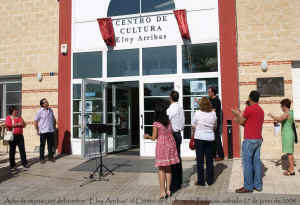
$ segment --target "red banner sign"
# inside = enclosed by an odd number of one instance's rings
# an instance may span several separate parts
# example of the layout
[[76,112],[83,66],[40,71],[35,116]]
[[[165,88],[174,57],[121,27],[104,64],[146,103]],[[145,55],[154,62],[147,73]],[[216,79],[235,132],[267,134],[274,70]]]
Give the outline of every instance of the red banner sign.
[[100,29],[101,34],[104,41],[105,41],[106,45],[112,47],[116,46],[115,35],[113,26],[111,18],[100,18],[102,19],[97,19]]
[[190,40],[190,35],[187,22],[186,10],[175,10],[174,12],[179,28],[181,35],[183,39]]

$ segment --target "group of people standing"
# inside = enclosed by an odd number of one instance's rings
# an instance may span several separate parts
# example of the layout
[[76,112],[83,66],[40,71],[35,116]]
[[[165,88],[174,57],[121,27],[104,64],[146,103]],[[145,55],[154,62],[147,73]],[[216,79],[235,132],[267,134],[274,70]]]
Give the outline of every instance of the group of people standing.
[[[54,136],[56,124],[56,121],[53,110],[49,106],[48,99],[44,98],[40,100],[40,109],[35,116],[34,125],[38,135],[40,136],[40,161],[42,164],[45,163],[45,159],[44,154],[45,150],[45,146],[46,140],[48,147],[48,159],[53,162],[55,161],[53,156]],[[24,168],[29,168],[29,167],[26,155],[24,138],[23,133],[23,129],[26,125],[26,124],[19,112],[19,109],[15,106],[10,106],[8,114],[10,114],[6,118],[5,125],[8,130],[13,132],[13,140],[8,142],[9,144],[9,154],[10,168],[15,169],[17,168],[15,160],[16,147],[18,146],[22,164]]]
[[[185,120],[184,109],[178,104],[179,94],[176,90],[170,93],[170,105],[166,104],[162,102],[157,104],[155,110],[155,119],[153,125],[152,135],[147,134],[143,135],[145,139],[157,140],[155,158],[155,165],[158,169],[158,173],[160,186],[160,200],[169,197],[175,192],[180,189],[183,182],[183,176],[181,154],[180,148],[182,141],[181,133],[184,128]],[[217,90],[212,87],[208,89],[208,97],[202,97],[199,103],[199,109],[194,114],[192,120],[192,136],[195,140],[195,144],[197,167],[197,180],[195,185],[199,186],[212,185],[214,182],[214,168],[213,161],[219,161],[224,159],[224,153],[220,136],[222,124],[222,117],[221,104],[220,100],[217,96]],[[236,191],[238,193],[246,193],[253,192],[253,190],[262,191],[263,186],[262,179],[262,163],[260,158],[261,148],[263,142],[262,131],[264,120],[264,112],[259,103],[260,94],[256,91],[251,91],[247,103],[246,109],[242,112],[238,109],[232,109],[232,112],[235,117],[235,121],[244,127],[244,140],[242,146],[242,151],[244,182],[244,186]],[[40,138],[40,162],[45,163],[44,153],[46,141],[48,146],[48,159],[53,162],[55,161],[53,156],[54,136],[56,121],[53,111],[49,106],[48,100],[44,98],[40,100],[40,109],[37,113],[34,122],[34,126]],[[282,124],[282,151],[288,155],[289,167],[283,174],[287,176],[295,175],[294,166],[294,157],[293,157],[295,138],[297,133],[293,130],[294,116],[289,99],[284,99],[280,102],[283,113],[281,116],[275,116],[270,113],[267,115],[275,121]],[[10,167],[15,170],[16,166],[15,157],[16,147],[18,145],[22,163],[25,168],[29,168],[26,156],[23,129],[26,125],[16,106],[11,106],[5,123],[8,130],[12,131],[14,136],[13,140],[9,142],[9,153]],[[206,178],[204,175],[204,160],[206,163]]]
[[[263,141],[262,132],[264,120],[264,112],[259,103],[260,93],[254,90],[250,92],[248,100],[246,109],[242,112],[237,109],[232,109],[232,113],[233,113],[235,117],[235,121],[244,127],[244,138],[242,146],[242,158],[243,166],[244,186],[236,190],[237,193],[250,193],[255,190],[259,192],[263,190],[263,182],[262,178],[263,174],[263,169],[261,159],[261,148]],[[295,175],[294,166],[295,161],[293,156],[295,139],[297,135],[296,130],[293,129],[294,117],[293,111],[290,110],[291,104],[291,100],[286,98],[280,102],[283,113],[281,116],[275,116],[269,112],[268,116],[272,118],[276,123],[281,123],[282,125],[281,133],[282,139],[282,152],[288,155],[289,164],[289,168],[282,174],[286,176],[291,176]]]
[[[180,147],[182,140],[181,132],[184,128],[185,121],[184,110],[178,103],[179,97],[179,93],[173,90],[170,94],[170,106],[162,102],[157,104],[155,108],[155,119],[153,125],[152,135],[146,134],[144,135],[145,139],[157,140],[155,158],[155,165],[158,169],[158,174],[160,186],[160,200],[171,196],[175,192],[180,189],[183,182],[182,163],[180,153]],[[201,98],[199,104],[200,110],[196,111],[192,120],[192,134],[195,140],[195,144],[197,164],[197,171],[198,179],[195,185],[205,186],[205,180],[208,185],[212,185],[214,181],[213,160],[224,160],[224,154],[220,137],[221,117],[221,102],[217,96],[217,92],[215,88],[208,88],[209,98],[205,97]],[[206,160],[206,181],[204,178],[204,157]]]
[[[170,98],[171,105],[169,106],[161,102],[156,105],[155,114],[155,119],[153,125],[152,136],[145,134],[146,139],[157,140],[155,160],[155,165],[158,169],[158,173],[160,186],[160,199],[170,197],[172,193],[181,188],[182,182],[182,167],[180,155],[180,146],[182,139],[181,132],[184,128],[184,113],[183,109],[178,103],[179,95],[177,91],[171,91]],[[214,182],[214,160],[219,161],[224,159],[224,154],[220,134],[220,129],[222,125],[222,117],[221,104],[220,99],[216,96],[217,92],[215,88],[208,88],[208,97],[202,97],[199,102],[199,109],[194,114],[192,120],[192,136],[195,141],[195,146],[197,165],[197,180],[194,184],[198,186],[212,185]],[[263,173],[261,158],[261,147],[263,142],[262,133],[264,118],[264,112],[259,103],[260,93],[254,90],[250,92],[246,108],[243,112],[238,109],[232,109],[232,112],[235,117],[235,121],[244,127],[244,138],[242,146],[242,154],[244,182],[244,186],[236,190],[237,193],[249,193],[254,191],[262,191],[263,187],[262,177]],[[289,169],[282,174],[289,176],[295,175],[293,153],[296,133],[293,129],[294,118],[292,109],[290,111],[291,103],[290,99],[284,99],[280,102],[283,113],[281,116],[275,116],[270,113],[267,115],[275,121],[282,123],[282,149],[283,153],[287,153],[289,161]],[[204,176],[204,162],[206,162],[206,176]]]

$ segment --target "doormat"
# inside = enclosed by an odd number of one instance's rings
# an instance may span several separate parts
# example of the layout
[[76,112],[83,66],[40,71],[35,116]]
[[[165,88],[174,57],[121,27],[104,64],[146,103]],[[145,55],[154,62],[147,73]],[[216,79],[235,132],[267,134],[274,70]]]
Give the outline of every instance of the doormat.
[[187,200],[177,200],[173,201],[172,205],[209,205],[210,203],[210,201],[203,201]]

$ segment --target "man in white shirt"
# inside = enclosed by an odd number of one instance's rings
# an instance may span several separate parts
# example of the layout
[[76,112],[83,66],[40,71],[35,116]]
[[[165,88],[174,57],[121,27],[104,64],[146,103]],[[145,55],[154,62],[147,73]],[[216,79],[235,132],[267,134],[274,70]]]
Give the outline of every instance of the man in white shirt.
[[176,144],[176,146],[178,154],[180,161],[180,163],[171,166],[172,176],[171,186],[170,188],[172,192],[175,192],[181,188],[182,182],[182,163],[180,153],[180,148],[182,140],[181,132],[184,128],[185,119],[184,116],[184,112],[183,108],[179,105],[178,101],[179,97],[179,93],[175,90],[170,93],[170,100],[171,104],[167,110],[167,114],[171,123],[172,127],[173,134]]

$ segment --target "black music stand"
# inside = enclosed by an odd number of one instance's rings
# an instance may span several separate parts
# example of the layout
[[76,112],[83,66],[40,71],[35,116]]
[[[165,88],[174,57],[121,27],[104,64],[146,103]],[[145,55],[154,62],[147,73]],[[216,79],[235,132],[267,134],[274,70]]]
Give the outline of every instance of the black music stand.
[[[89,179],[90,179],[89,181],[85,183],[80,185],[81,187],[86,184],[93,181],[108,181],[108,179],[105,179],[104,176],[103,168],[112,175],[114,175],[114,173],[103,164],[102,154],[101,135],[101,134],[106,133],[109,131],[109,126],[105,124],[91,123],[93,124],[87,124],[88,128],[94,133],[100,134],[99,135],[99,156],[98,158],[100,162],[98,166],[97,163],[97,158],[96,161],[96,166],[97,166],[94,171],[90,174]],[[95,180],[94,175],[98,170],[98,179],[96,179]]]

